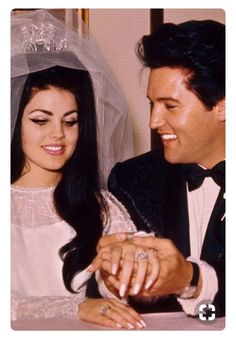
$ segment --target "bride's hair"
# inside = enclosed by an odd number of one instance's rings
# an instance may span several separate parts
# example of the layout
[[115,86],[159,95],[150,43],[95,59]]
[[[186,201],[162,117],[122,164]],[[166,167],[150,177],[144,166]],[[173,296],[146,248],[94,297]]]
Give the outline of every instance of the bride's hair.
[[25,107],[32,97],[32,89],[36,88],[40,90],[46,89],[50,86],[61,88],[70,91],[74,96],[77,102],[79,117],[79,136],[74,153],[61,170],[62,174],[62,178],[55,189],[54,196],[55,205],[58,213],[66,222],[72,226],[77,235],[67,244],[60,249],[59,253],[64,262],[63,269],[63,277],[66,288],[73,293],[71,282],[76,272],[83,269],[89,264],[96,254],[96,245],[98,240],[102,234],[103,224],[103,219],[106,215],[106,204],[100,192],[97,148],[96,127],[96,116],[93,87],[89,72],[84,70],[72,69],[60,66],[56,66],[48,69],[29,74],[25,83],[21,99],[13,136],[11,146],[11,180],[13,184],[21,175],[26,160],[22,149],[21,136],[21,124],[23,112]]

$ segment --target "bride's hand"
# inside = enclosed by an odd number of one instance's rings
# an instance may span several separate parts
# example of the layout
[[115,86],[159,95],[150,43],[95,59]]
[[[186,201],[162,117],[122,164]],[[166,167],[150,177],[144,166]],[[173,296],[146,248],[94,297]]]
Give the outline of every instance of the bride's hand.
[[[93,262],[90,268],[93,271],[100,269],[103,279],[109,289],[111,289],[114,293],[114,288],[119,291],[119,295],[122,297],[126,294],[131,295],[137,295],[141,289],[149,289],[158,276],[159,270],[159,262],[157,256],[157,252],[144,246],[138,246],[132,242],[132,239],[127,241],[127,235],[125,240],[117,241],[117,235],[106,236],[103,242],[104,246],[100,246],[100,250],[97,256]],[[106,245],[110,243],[113,244]]]
[[129,306],[125,304],[114,299],[95,299],[89,298],[79,305],[78,315],[80,319],[91,323],[95,323],[99,325],[113,328],[134,329],[140,329],[146,327],[145,323],[141,316],[133,309]]
[[[124,295],[129,295],[133,296],[138,294],[142,291],[148,290],[158,278],[160,266],[156,251],[152,249],[142,246],[136,246],[133,244],[126,245],[126,247],[124,243],[122,256],[120,260],[120,264],[116,271],[114,268],[113,273],[108,276],[105,275],[105,281],[107,286],[112,286],[113,290],[115,289],[119,291],[120,298],[126,296]],[[114,257],[111,256],[106,266],[104,261],[104,268],[108,269],[109,265],[109,261],[111,266],[117,261],[117,256],[113,262]],[[114,266],[117,267],[117,264]]]

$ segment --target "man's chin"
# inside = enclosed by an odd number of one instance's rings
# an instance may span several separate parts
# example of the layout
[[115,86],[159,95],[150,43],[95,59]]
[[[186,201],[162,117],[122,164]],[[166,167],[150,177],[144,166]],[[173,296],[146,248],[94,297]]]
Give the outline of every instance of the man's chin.
[[173,156],[167,155],[169,154],[164,153],[164,157],[167,162],[172,164],[176,164],[181,163],[181,160],[180,159]]

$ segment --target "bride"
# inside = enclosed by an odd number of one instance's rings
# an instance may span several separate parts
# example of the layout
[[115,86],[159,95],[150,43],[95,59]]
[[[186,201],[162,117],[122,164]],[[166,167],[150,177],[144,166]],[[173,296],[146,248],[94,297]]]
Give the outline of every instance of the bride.
[[[76,317],[78,313],[78,305],[86,299],[86,289],[87,281],[91,275],[88,266],[96,254],[96,244],[102,234],[124,232],[135,232],[136,229],[124,207],[105,189],[106,178],[114,163],[132,155],[132,146],[130,129],[125,102],[101,54],[89,33],[80,35],[70,27],[65,28],[63,24],[45,10],[37,10],[32,14],[12,17],[11,96],[12,101],[11,112],[12,131],[11,154],[11,203],[12,261],[11,265],[12,303],[12,320],[58,317]],[[87,321],[115,328],[143,328],[143,319],[132,308],[116,299],[100,299],[92,299],[88,306]],[[108,308],[113,310],[104,316]]]

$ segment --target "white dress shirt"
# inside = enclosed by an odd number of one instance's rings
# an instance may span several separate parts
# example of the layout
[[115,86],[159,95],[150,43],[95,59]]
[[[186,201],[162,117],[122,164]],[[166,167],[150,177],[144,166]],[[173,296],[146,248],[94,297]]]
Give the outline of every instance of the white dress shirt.
[[220,188],[211,177],[206,177],[202,185],[197,189],[190,192],[187,190],[188,207],[189,217],[190,247],[191,256],[186,259],[198,263],[202,280],[202,288],[198,298],[188,299],[184,299],[178,298],[178,300],[187,314],[193,315],[197,314],[198,310],[197,306],[203,301],[212,302],[218,290],[218,282],[216,272],[209,264],[204,261],[200,260],[201,251],[210,217],[220,190]]

